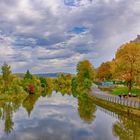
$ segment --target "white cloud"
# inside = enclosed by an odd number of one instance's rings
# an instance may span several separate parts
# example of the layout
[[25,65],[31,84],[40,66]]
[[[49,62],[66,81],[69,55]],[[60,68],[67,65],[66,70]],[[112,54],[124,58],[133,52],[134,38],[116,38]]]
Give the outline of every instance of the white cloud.
[[[95,66],[98,66],[101,62],[112,59],[114,55],[117,48],[123,43],[133,39],[140,33],[140,18],[139,20],[140,12],[140,2],[136,0],[133,1],[129,0],[127,2],[124,0],[95,0],[91,2],[88,0],[82,0],[77,6],[65,5],[64,0],[25,0],[21,1],[15,0],[1,0],[0,5],[0,52],[1,64],[5,61],[9,62],[10,66],[11,64],[14,72],[23,72],[27,69],[32,69],[32,72],[43,72],[61,71],[74,72],[75,66],[80,60],[89,58]],[[85,27],[88,29],[86,32],[79,34],[68,32],[75,27]]]

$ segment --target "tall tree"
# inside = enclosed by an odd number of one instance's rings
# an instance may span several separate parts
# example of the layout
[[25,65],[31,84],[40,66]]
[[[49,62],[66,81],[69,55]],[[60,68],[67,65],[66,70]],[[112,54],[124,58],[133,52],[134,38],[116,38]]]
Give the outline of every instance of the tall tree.
[[24,77],[24,79],[32,79],[32,75],[28,69]]
[[110,80],[112,77],[111,66],[111,62],[104,62],[106,63],[102,63],[97,70],[97,78],[98,78],[102,81],[106,80]]
[[79,81],[77,81],[80,86],[83,86],[83,83],[86,81],[84,80],[88,81],[87,80],[93,81],[94,77],[94,69],[91,63],[87,60],[82,60],[84,61],[80,61],[77,66],[77,80]]
[[139,75],[140,71],[140,45],[139,43],[135,43],[132,42],[128,43],[127,43],[123,45],[119,48],[117,52],[114,60],[113,61],[115,68],[114,74],[117,78],[122,79],[126,81],[127,81],[128,85],[128,91],[131,92],[132,85],[135,80],[135,78]]
[[3,80],[8,81],[11,73],[10,66],[8,64],[4,63],[2,67],[2,76]]
[[8,64],[4,63],[1,69],[2,69],[2,78],[4,82],[4,91],[6,91],[8,87],[10,80],[11,73],[10,66]]

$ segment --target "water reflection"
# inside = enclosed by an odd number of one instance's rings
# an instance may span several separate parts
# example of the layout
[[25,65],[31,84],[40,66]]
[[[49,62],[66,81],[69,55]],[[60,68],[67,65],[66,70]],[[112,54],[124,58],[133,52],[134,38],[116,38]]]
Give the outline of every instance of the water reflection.
[[16,112],[19,108],[24,99],[27,95],[20,94],[22,95],[18,95],[14,96],[16,95],[11,95],[12,97],[7,99],[6,101],[2,100],[1,102],[0,100],[0,119],[3,120],[4,124],[4,131],[6,134],[10,134],[8,133],[12,132],[14,124],[13,117],[13,112]]
[[79,97],[78,95],[78,108],[79,114],[81,119],[88,123],[91,123],[95,117],[94,112],[95,114],[96,108],[96,107],[90,95],[86,93],[82,93],[82,95],[81,93]]
[[[89,140],[94,140],[92,139],[101,140],[107,139],[112,140],[118,140],[116,139],[125,140],[140,140],[140,123],[130,118],[123,117],[95,105],[93,100],[91,96],[86,92],[80,93],[77,98],[76,98],[71,95],[65,93],[61,95],[60,93],[53,92],[53,94],[48,93],[43,97],[39,95],[26,95],[19,97],[12,98],[13,100],[9,99],[6,101],[1,100],[0,103],[0,120],[1,118],[0,125],[4,132],[5,130],[5,134],[0,133],[0,140],[19,140],[28,139],[33,140],[44,139],[61,140],[65,139],[70,140],[72,139],[75,140],[79,139],[84,140],[88,139]],[[3,123],[4,127],[2,127]]]
[[140,140],[140,122],[137,122],[132,119],[134,118],[127,118],[123,116],[119,116],[119,120],[113,125],[113,133],[114,135],[119,137],[120,140]]
[[119,138],[119,140],[140,140],[140,120],[138,118],[134,118],[131,116],[124,116],[124,114],[120,115],[121,114],[117,114],[114,112],[112,112],[108,110],[101,107],[97,107],[98,109],[103,111],[106,115],[107,114],[112,117],[118,119],[113,123],[112,130],[113,135]]
[[13,108],[12,104],[8,103],[7,102],[4,106],[3,111],[4,111],[3,114],[3,118],[5,121],[4,125],[5,123],[5,129],[4,130],[6,134],[10,133],[13,129],[14,123],[12,119],[13,115]]
[[39,95],[28,95],[25,100],[24,99],[22,106],[23,104],[23,106],[26,110],[28,114],[29,117],[31,113],[35,105],[35,104],[37,101],[39,97]]

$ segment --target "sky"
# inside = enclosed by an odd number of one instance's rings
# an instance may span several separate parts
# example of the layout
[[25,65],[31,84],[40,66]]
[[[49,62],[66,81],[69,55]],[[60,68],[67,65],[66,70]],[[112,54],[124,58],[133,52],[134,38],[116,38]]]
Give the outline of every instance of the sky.
[[17,73],[22,73],[29,69],[33,73],[67,72],[75,73],[77,63],[82,60],[86,59],[90,60],[94,67],[98,67],[102,62],[113,60],[112,59],[115,55],[116,50],[124,43],[128,42],[135,39],[138,34],[140,34],[140,0],[0,0],[0,66],[5,62],[11,66],[12,72]]

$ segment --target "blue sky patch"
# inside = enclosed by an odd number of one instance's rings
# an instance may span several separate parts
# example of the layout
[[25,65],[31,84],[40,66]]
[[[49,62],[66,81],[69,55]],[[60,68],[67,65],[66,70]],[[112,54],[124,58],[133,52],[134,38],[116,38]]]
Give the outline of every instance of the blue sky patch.
[[64,0],[64,4],[68,6],[76,6],[76,0]]
[[81,26],[77,27],[79,26],[75,27],[69,31],[69,32],[77,34],[80,34],[84,32],[88,31],[88,28],[87,28],[83,26]]

